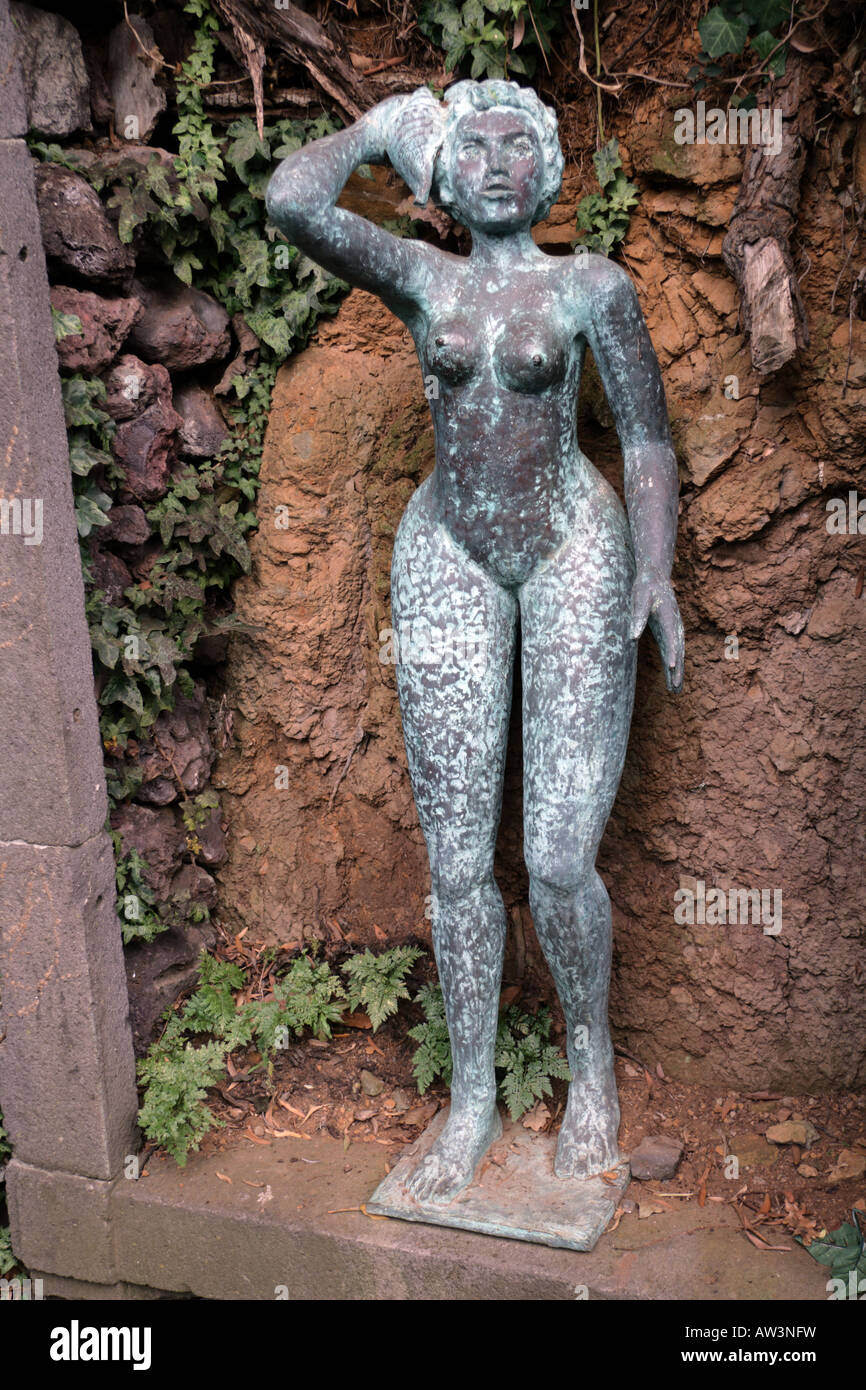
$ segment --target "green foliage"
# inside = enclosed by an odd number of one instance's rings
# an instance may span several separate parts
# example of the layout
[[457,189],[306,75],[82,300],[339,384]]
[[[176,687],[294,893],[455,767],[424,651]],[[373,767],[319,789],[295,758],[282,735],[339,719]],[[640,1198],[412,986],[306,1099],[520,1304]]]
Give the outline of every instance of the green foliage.
[[212,1128],[222,1123],[204,1103],[207,1089],[221,1079],[225,1070],[225,1047],[219,1042],[212,1042],[197,1048],[188,1042],[169,1049],[153,1050],[138,1063],[139,1082],[146,1088],[139,1116],[139,1125],[147,1138],[163,1147],[184,1167],[189,1149],[198,1149],[202,1138]]
[[[89,474],[97,472],[99,480],[114,466],[109,450],[115,431],[114,421],[95,403],[106,398],[105,384],[95,378],[86,378],[78,373],[62,379],[61,389],[73,479],[74,506],[79,537],[85,539],[94,528],[108,524],[111,498]],[[81,331],[80,319],[71,315],[59,315],[65,322],[64,330],[59,336]],[[78,325],[78,329],[68,326],[73,318]],[[54,331],[59,332],[56,319]]]
[[121,835],[111,831],[115,849],[115,874],[119,914],[121,918],[123,943],[127,945],[134,941],[150,941],[168,928],[169,923],[163,920],[157,909],[155,894],[144,876],[149,868],[147,861],[134,849],[122,856]]
[[320,1038],[331,1038],[331,1024],[339,1020],[345,1008],[346,995],[341,982],[326,962],[316,963],[305,954],[296,959],[283,979],[274,987],[275,1000],[284,1013],[283,1023],[299,1035],[307,1028]]
[[560,23],[561,7],[559,0],[544,5],[525,0],[444,0],[426,0],[418,19],[419,30],[445,52],[445,71],[451,71],[469,61],[469,76],[477,80],[512,78],[516,75],[532,77],[536,71],[538,54],[547,55],[551,49],[550,35]]
[[409,999],[409,991],[405,983],[406,975],[423,952],[419,948],[406,945],[395,947],[376,956],[368,950],[355,955],[341,967],[348,980],[348,1005],[351,1011],[361,1007],[368,1013],[374,1033],[386,1018],[396,1013],[401,999]]
[[517,1120],[539,1100],[552,1094],[551,1078],[569,1080],[569,1066],[556,1047],[548,1042],[551,1024],[549,1011],[543,1007],[534,1015],[528,1015],[512,1004],[500,1018],[496,1041],[495,1066],[504,1073],[499,1082],[500,1092],[513,1120]]
[[13,1252],[11,1242],[11,1229],[5,1225],[0,1225],[0,1277],[4,1277],[17,1267],[18,1262]]
[[689,77],[694,81],[696,92],[706,86],[706,79],[718,76],[723,69],[713,60],[746,52],[746,59],[750,67],[760,66],[764,81],[770,76],[780,76],[785,72],[787,44],[775,50],[791,18],[791,0],[721,0],[707,11],[697,25],[703,47],[696,66],[690,70]]
[[[183,1167],[188,1151],[198,1148],[202,1137],[219,1122],[205,1102],[207,1088],[222,1078],[228,1053],[254,1042],[262,1054],[262,1065],[270,1065],[274,1052],[286,1047],[290,1032],[300,1036],[307,1028],[320,1037],[331,1037],[331,1025],[339,1019],[347,1002],[342,984],[326,962],[315,962],[306,953],[296,958],[274,989],[272,999],[239,1001],[236,994],[247,987],[247,974],[239,965],[219,960],[203,951],[199,961],[199,985],[180,1011],[167,1010],[165,1031],[138,1066],[139,1081],[145,1089],[138,1123],[148,1139],[163,1146]],[[193,1039],[210,1038],[204,1045],[194,1046]]]
[[[549,1010],[542,1008],[533,1016],[512,1005],[500,1016],[497,1032],[495,1054],[499,1093],[514,1120],[518,1119],[539,1100],[552,1093],[551,1079],[569,1080],[568,1064],[556,1047],[548,1041],[551,1025]],[[438,1076],[449,1086],[452,1075],[452,1061],[443,999],[440,987],[427,985],[420,991],[415,1000],[422,1008],[425,1020],[409,1031],[409,1036],[419,1044],[415,1054],[413,1068],[419,1091],[423,1094]]]
[[68,336],[81,335],[83,331],[83,326],[80,319],[77,315],[63,313],[51,305],[51,315],[55,338],[59,342]]
[[622,168],[617,139],[613,138],[593,155],[593,163],[601,191],[584,197],[578,207],[577,229],[585,233],[577,245],[608,256],[625,237],[629,227],[631,211],[638,201],[638,188],[626,178]]
[[[845,1286],[843,1291],[836,1293],[837,1301],[858,1297],[857,1289],[861,1279],[866,1286],[866,1232],[861,1228],[860,1219],[856,1210],[852,1214],[852,1223],[845,1223],[835,1230],[827,1232],[806,1247],[814,1259],[830,1269],[831,1277],[841,1280]],[[856,1278],[849,1281],[850,1272],[855,1270]],[[795,1237],[800,1244],[805,1244],[801,1237]]]
[[12,1151],[11,1146],[8,1141],[8,1133],[3,1124],[2,1112],[0,1112],[0,1165],[4,1165],[11,1155]]
[[414,1002],[420,1005],[424,1014],[424,1021],[409,1030],[408,1036],[419,1044],[414,1055],[413,1069],[419,1091],[423,1095],[438,1076],[449,1087],[452,1079],[452,1059],[442,989],[437,985],[424,985],[416,996]]

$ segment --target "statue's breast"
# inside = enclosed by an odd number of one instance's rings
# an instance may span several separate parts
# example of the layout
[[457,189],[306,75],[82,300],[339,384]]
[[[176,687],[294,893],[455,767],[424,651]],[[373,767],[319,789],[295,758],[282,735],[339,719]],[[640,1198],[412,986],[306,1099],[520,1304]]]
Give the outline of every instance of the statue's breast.
[[532,313],[497,323],[473,321],[464,315],[451,315],[435,321],[431,326],[426,341],[426,356],[431,371],[451,386],[468,381],[482,370],[487,361],[491,362],[496,379],[506,389],[517,392],[537,394],[565,378],[567,353],[563,335],[549,319]]

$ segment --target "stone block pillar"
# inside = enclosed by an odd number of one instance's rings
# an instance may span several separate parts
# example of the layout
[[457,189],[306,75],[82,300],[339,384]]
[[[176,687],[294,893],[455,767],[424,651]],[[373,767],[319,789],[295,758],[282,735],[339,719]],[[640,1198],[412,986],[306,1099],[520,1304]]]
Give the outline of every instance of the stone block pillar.
[[25,141],[26,117],[6,0],[0,0],[0,401],[0,956],[0,1107],[15,1151],[6,1180],[16,1251],[26,1263],[36,1254],[40,1269],[52,1269],[46,1231],[30,1231],[39,1214],[18,1196],[31,1189],[34,1172],[73,1175],[74,1179],[109,1183],[137,1145],[134,1065],[119,923],[115,914],[114,856],[105,827],[107,805],[57,363],[31,161]]

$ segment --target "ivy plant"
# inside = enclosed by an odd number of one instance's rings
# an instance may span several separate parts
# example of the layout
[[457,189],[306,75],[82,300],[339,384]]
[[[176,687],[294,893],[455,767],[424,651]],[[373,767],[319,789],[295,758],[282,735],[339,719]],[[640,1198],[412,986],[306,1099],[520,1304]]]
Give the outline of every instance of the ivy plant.
[[426,0],[419,14],[418,25],[420,31],[445,52],[445,71],[452,72],[461,65],[468,66],[468,75],[474,79],[505,79],[517,75],[531,78],[536,72],[539,53],[546,56],[551,50],[551,34],[560,23],[561,3],[541,4],[526,0]]
[[637,204],[639,195],[637,187],[627,179],[622,167],[617,139],[613,138],[593,155],[593,164],[601,191],[584,196],[578,207],[577,229],[584,234],[575,245],[608,256],[624,239],[628,231],[632,209]]

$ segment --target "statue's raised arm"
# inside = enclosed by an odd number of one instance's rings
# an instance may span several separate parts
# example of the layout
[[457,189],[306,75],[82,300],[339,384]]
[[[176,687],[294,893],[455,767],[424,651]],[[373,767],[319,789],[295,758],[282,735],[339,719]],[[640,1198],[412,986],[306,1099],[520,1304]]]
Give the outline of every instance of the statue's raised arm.
[[419,202],[426,201],[444,131],[444,118],[440,107],[426,87],[410,95],[389,97],[345,129],[305,145],[282,161],[273,174],[266,193],[267,212],[275,225],[294,243],[325,268],[356,286],[376,293],[397,312],[423,297],[430,257],[438,254],[423,243],[399,238],[364,218],[335,204],[347,180],[360,165],[385,163],[386,156],[404,177]]

